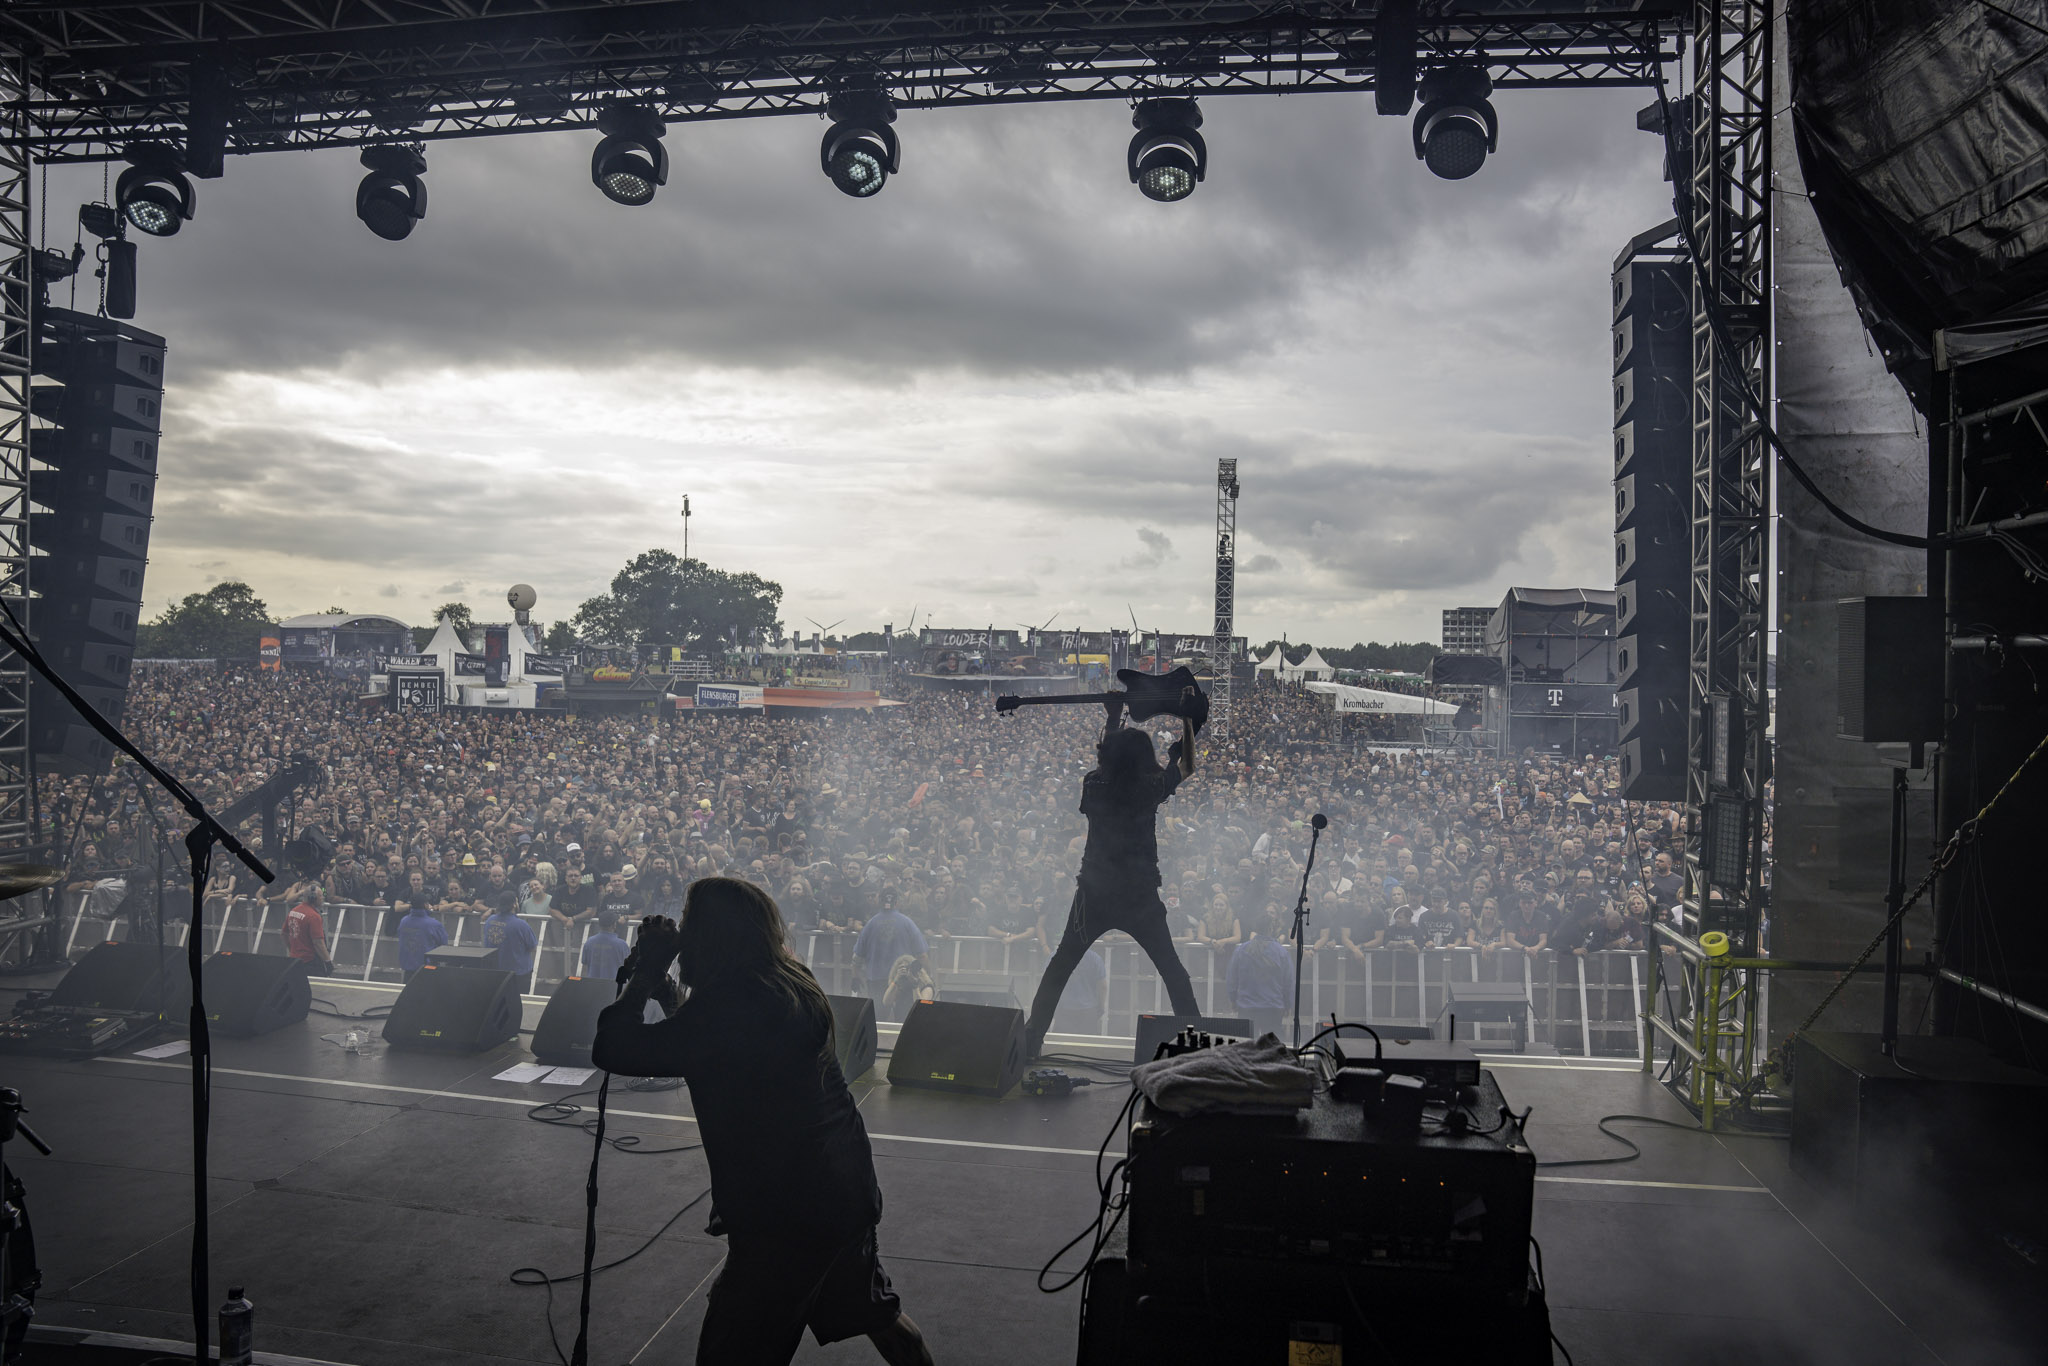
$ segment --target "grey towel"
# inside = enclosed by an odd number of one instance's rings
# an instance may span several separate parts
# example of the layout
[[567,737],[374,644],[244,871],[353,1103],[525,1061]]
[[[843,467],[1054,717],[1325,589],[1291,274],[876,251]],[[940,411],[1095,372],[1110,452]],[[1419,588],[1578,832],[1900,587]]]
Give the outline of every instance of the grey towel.
[[1269,1033],[1252,1042],[1223,1045],[1139,1065],[1130,1072],[1133,1083],[1157,1108],[1172,1113],[1287,1114],[1311,1105],[1315,1077],[1275,1035]]

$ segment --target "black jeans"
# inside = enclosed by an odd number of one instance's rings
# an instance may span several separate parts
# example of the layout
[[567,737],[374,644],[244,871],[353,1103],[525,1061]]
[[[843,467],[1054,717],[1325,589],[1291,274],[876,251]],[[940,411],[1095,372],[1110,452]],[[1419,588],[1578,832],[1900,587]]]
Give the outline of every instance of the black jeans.
[[807,1325],[820,1345],[880,1331],[896,1321],[901,1305],[879,1260],[875,1230],[871,1228],[849,1239],[791,1231],[758,1239],[729,1234],[727,1259],[710,1291],[696,1356],[699,1366],[785,1366],[796,1353]]
[[1049,1029],[1066,984],[1083,955],[1101,934],[1116,929],[1131,935],[1150,958],[1165,985],[1174,1014],[1200,1015],[1188,972],[1179,958],[1156,890],[1143,889],[1124,898],[1110,895],[1099,889],[1077,888],[1068,923],[1037,987],[1027,1028],[1028,1055],[1035,1058]]

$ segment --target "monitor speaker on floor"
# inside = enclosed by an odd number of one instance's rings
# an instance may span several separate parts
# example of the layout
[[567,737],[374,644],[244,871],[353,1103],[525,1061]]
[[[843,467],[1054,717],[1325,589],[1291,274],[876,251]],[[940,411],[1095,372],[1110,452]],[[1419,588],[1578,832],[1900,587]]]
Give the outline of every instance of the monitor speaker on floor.
[[447,1052],[480,1052],[516,1037],[522,1013],[517,977],[509,971],[443,968],[430,964],[417,971],[405,986],[386,1021],[382,1038],[394,1047]]
[[534,1032],[531,1050],[537,1060],[556,1065],[590,1067],[598,1015],[618,998],[619,989],[613,979],[570,977],[559,983],[545,1007]]
[[190,989],[184,950],[173,946],[108,941],[94,947],[54,986],[47,1005],[119,1012],[154,1012],[174,1022],[184,1019],[190,1008]]
[[310,1010],[311,994],[307,962],[287,956],[221,952],[206,960],[201,971],[206,1015],[212,1030],[227,1036],[251,1037],[268,1033],[305,1020]]
[[901,1025],[891,1056],[887,1079],[894,1085],[999,1097],[1018,1084],[1025,1066],[1024,1016],[1022,1010],[949,1002],[917,1002]]
[[872,1069],[878,1050],[875,1004],[866,996],[827,996],[833,1010],[835,1051],[844,1078],[850,1083]]

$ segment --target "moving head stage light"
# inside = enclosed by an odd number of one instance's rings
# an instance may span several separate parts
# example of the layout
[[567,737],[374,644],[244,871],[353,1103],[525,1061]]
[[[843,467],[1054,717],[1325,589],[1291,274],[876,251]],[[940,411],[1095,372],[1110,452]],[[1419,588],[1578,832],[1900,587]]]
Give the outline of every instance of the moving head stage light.
[[886,93],[875,91],[835,93],[828,102],[827,113],[833,121],[820,144],[821,167],[836,187],[849,196],[864,198],[878,193],[890,175],[899,169],[900,145],[891,125],[896,117],[893,101]]
[[592,152],[591,179],[605,196],[618,204],[637,206],[651,202],[658,188],[668,181],[669,160],[661,141],[666,127],[652,109],[636,105],[613,105],[600,112],[597,126],[606,135]]
[[1161,202],[1175,202],[1188,197],[1206,176],[1207,146],[1197,130],[1203,120],[1197,101],[1189,97],[1143,99],[1136,105],[1132,122],[1138,130],[1127,150],[1128,176],[1146,197]]
[[116,184],[115,199],[121,218],[138,230],[151,236],[164,237],[175,235],[186,221],[195,217],[196,191],[182,170],[178,155],[172,148],[158,143],[140,143],[129,148],[126,155],[131,167],[122,173]]
[[360,183],[356,198],[356,215],[379,237],[393,241],[404,240],[427,212],[427,193],[421,178],[427,169],[422,145],[392,144],[365,147],[359,157],[370,173]]
[[1474,65],[1455,65],[1435,69],[1423,77],[1420,90],[1424,102],[1415,115],[1413,136],[1416,156],[1438,177],[1455,180],[1469,177],[1479,171],[1488,153],[1497,150],[1498,118],[1487,98],[1492,92],[1492,82],[1484,68]]

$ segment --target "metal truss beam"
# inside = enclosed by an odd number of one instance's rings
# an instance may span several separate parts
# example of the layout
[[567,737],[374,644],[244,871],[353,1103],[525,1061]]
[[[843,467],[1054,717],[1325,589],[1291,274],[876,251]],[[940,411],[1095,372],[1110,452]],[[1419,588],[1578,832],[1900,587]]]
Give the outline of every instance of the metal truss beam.
[[[230,153],[590,127],[605,102],[646,101],[672,123],[821,112],[830,93],[852,86],[885,87],[903,108],[1141,97],[1156,94],[1263,94],[1373,89],[1372,12],[1335,0],[1315,0],[1283,11],[1235,2],[948,7],[819,16],[815,5],[620,4],[561,9],[456,1],[368,5],[356,0],[315,7],[270,0],[259,3],[90,4],[19,0],[0,20],[31,39],[41,54],[34,112],[36,155],[54,162],[109,159],[134,140],[184,141],[195,73],[225,83]],[[1652,86],[1659,63],[1676,60],[1675,16],[1649,10],[1545,14],[1521,11],[1423,19],[1418,38],[1422,66],[1466,59],[1484,64],[1498,88]]]
[[[26,109],[27,69],[23,54],[0,41],[0,594],[20,622],[28,621],[30,408],[33,286],[31,268],[31,162]],[[35,838],[28,714],[28,672],[22,659],[11,651],[0,649],[0,857],[25,850]]]
[[[1770,453],[1761,427],[1742,394],[1768,395],[1771,7],[1767,0],[1696,0],[1694,15],[1690,197],[1686,207],[1696,262],[1692,335],[1693,374],[1692,418],[1687,903],[1698,933],[1757,925],[1762,899],[1768,710],[1764,664],[1768,575]],[[1726,1071],[1694,1080],[1695,1104],[1699,1086],[1747,1086],[1756,1057],[1750,1024],[1713,1007],[1694,1012],[1695,1044],[1705,1052],[1713,1032],[1736,1043],[1723,1051]],[[1706,853],[1710,805],[1718,796],[1725,810],[1734,798],[1744,815],[1742,875],[1733,885],[1713,878]],[[1718,700],[1728,711],[1735,754],[1715,773],[1710,709]],[[1755,1002],[1753,991],[1711,998]]]
[[1213,638],[1211,648],[1211,697],[1210,724],[1218,738],[1230,739],[1234,685],[1234,595],[1236,535],[1236,506],[1239,489],[1236,458],[1219,458],[1217,468],[1216,547]]

